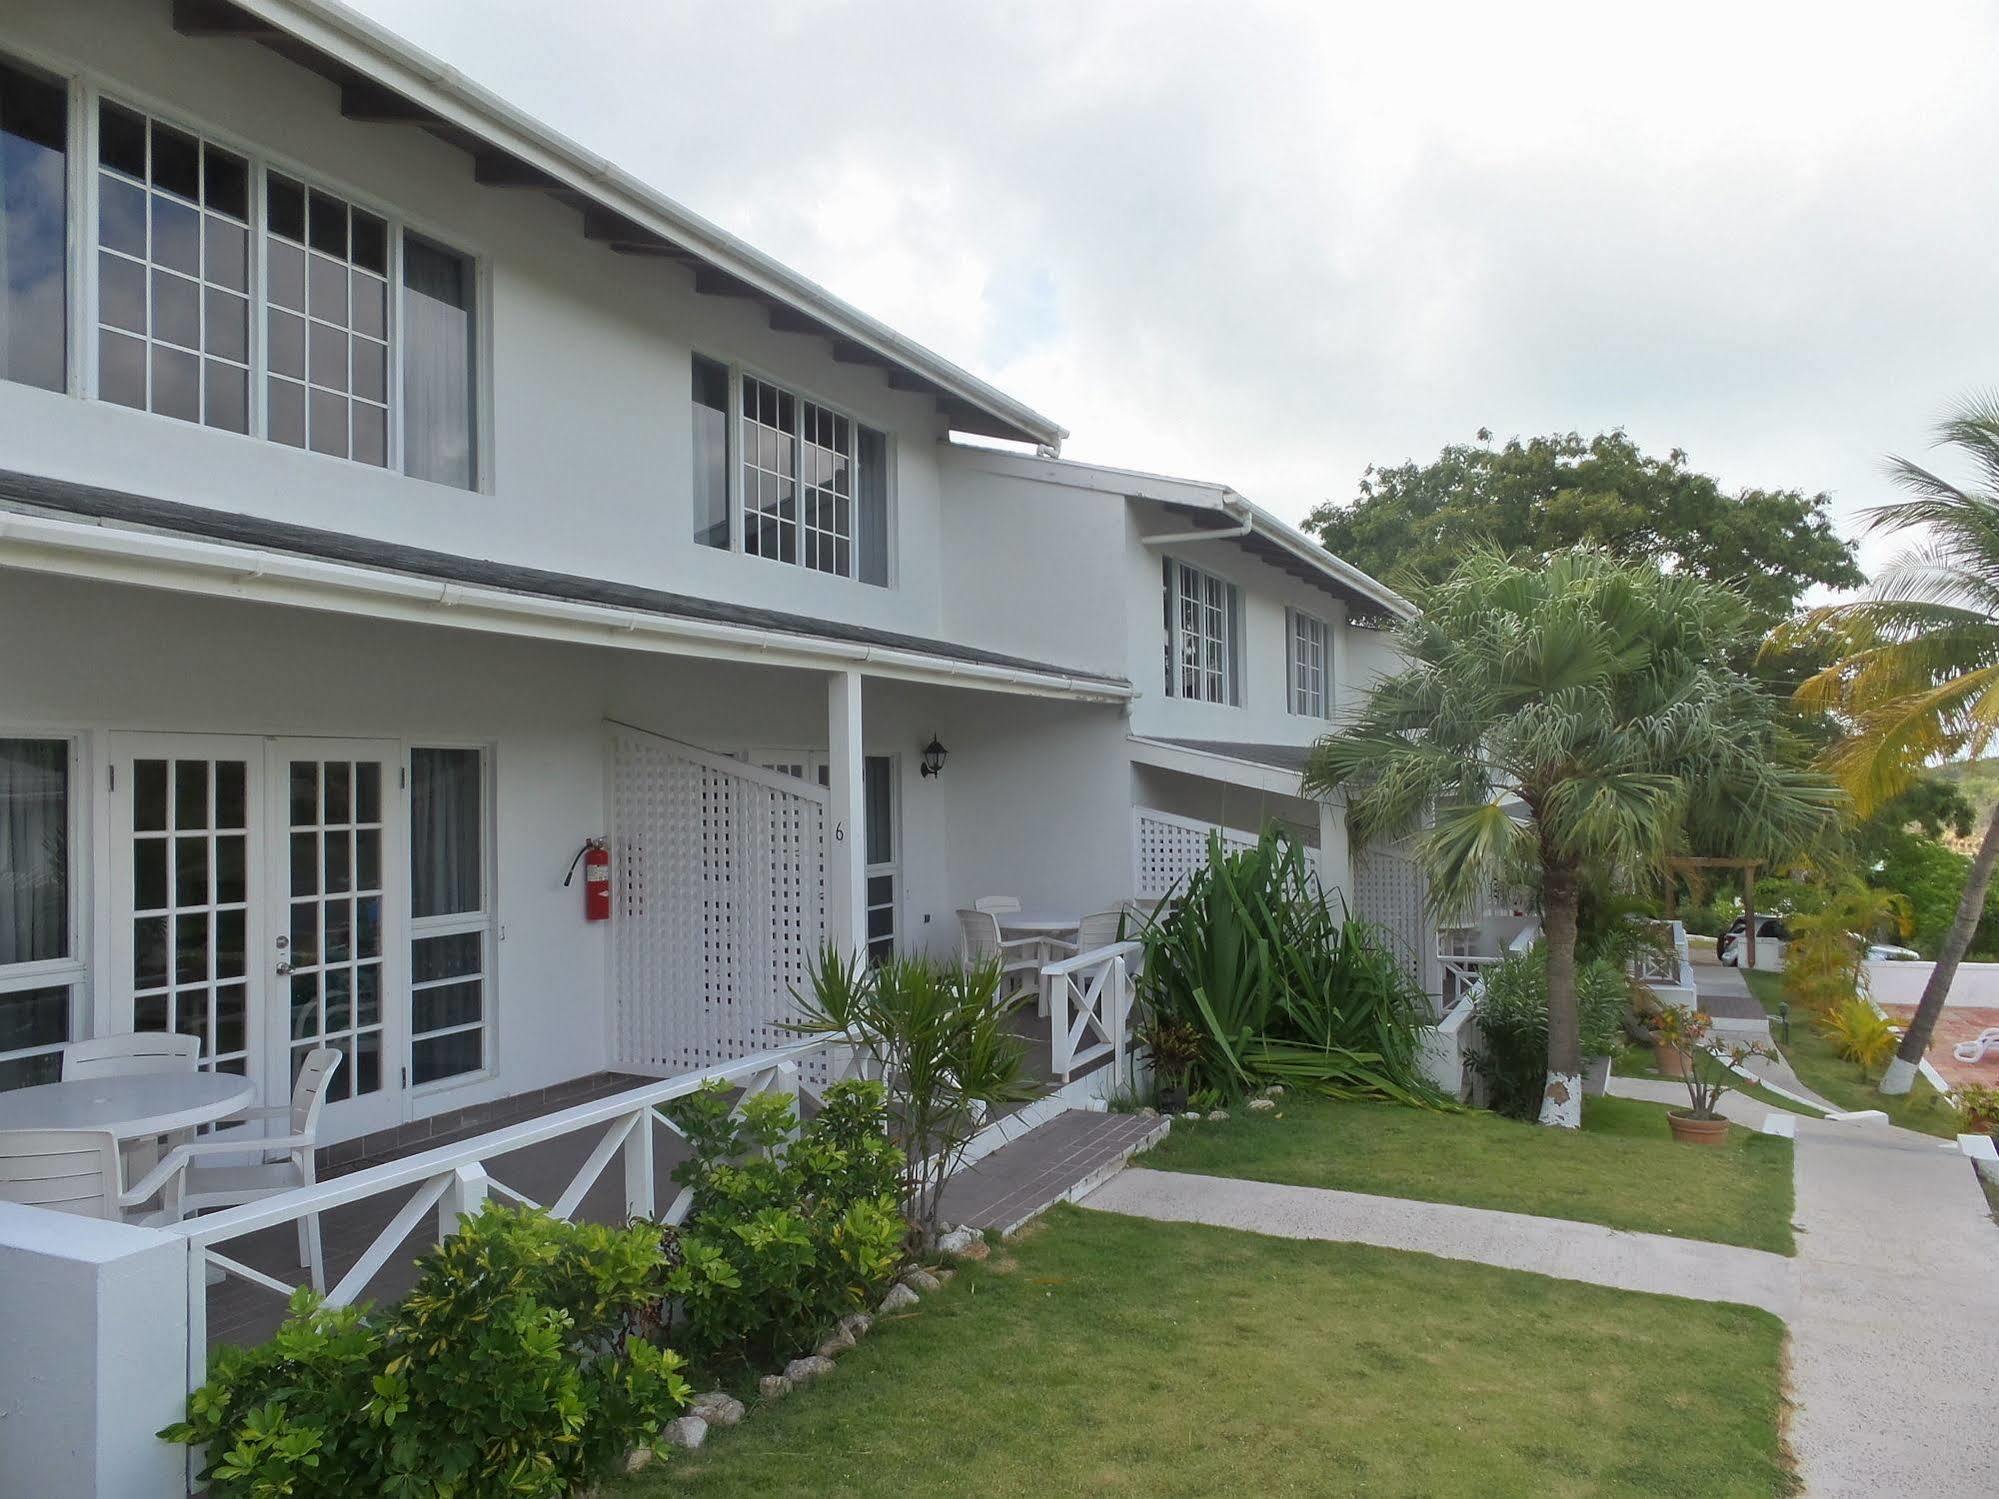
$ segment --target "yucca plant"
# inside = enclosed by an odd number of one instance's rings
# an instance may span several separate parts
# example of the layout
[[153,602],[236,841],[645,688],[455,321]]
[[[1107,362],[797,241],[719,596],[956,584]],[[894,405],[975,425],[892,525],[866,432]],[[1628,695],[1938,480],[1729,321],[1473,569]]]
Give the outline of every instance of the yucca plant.
[[1206,864],[1191,874],[1183,890],[1158,905],[1141,934],[1147,946],[1140,997],[1150,1015],[1185,1021],[1201,1040],[1189,1077],[1190,1088],[1232,1098],[1271,1082],[1341,1097],[1376,1097],[1408,1102],[1436,1101],[1417,1068],[1417,1033],[1423,1021],[1423,995],[1366,925],[1333,913],[1297,842],[1272,828],[1252,848],[1230,852],[1213,838]]
[[1887,1019],[1864,997],[1853,995],[1836,1004],[1817,1019],[1815,1027],[1831,1044],[1838,1055],[1871,1074],[1892,1056],[1900,1037]]

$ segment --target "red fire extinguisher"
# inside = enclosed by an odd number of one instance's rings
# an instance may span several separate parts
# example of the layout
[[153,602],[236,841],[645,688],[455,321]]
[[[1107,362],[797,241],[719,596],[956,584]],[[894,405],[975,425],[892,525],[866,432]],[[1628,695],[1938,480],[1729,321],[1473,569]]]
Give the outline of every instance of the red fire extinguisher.
[[587,840],[572,863],[563,883],[567,887],[573,879],[577,865],[581,863],[584,873],[584,913],[586,921],[605,921],[611,917],[611,894],[610,855],[607,839],[592,838]]

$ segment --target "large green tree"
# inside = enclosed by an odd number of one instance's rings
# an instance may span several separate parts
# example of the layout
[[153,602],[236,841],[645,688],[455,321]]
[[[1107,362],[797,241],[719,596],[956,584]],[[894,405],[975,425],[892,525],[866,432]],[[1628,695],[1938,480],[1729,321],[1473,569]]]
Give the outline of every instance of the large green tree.
[[1311,794],[1346,796],[1350,831],[1358,844],[1409,835],[1440,913],[1463,912],[1496,883],[1529,869],[1538,879],[1547,951],[1550,1043],[1541,1122],[1573,1128],[1580,1124],[1581,1051],[1574,976],[1583,879],[1634,875],[1679,849],[1783,859],[1818,846],[1835,834],[1841,803],[1832,783],[1799,767],[1804,754],[1784,726],[1782,705],[1729,665],[1748,631],[1744,604],[1731,590],[1648,562],[1625,562],[1593,549],[1573,549],[1532,563],[1476,552],[1443,581],[1416,591],[1420,613],[1395,631],[1404,669],[1377,681],[1357,712],[1314,748],[1304,779]]
[[1766,628],[1790,614],[1809,587],[1852,588],[1863,583],[1851,546],[1829,523],[1827,495],[1793,490],[1744,489],[1730,494],[1714,478],[1691,469],[1677,448],[1662,459],[1645,454],[1620,430],[1586,439],[1574,432],[1492,445],[1483,431],[1477,443],[1448,446],[1433,462],[1368,469],[1354,505],[1322,504],[1305,523],[1335,554],[1383,579],[1411,587],[1445,578],[1475,543],[1519,559],[1542,557],[1575,545],[1589,545],[1623,560],[1652,559],[1703,580],[1730,585],[1746,601],[1752,624]]

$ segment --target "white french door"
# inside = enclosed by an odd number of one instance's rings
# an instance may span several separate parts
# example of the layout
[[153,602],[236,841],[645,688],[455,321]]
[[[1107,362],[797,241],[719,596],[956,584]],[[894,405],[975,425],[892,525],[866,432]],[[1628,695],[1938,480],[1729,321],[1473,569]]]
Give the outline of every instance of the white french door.
[[110,736],[112,1027],[182,1032],[201,1038],[201,1067],[254,1077],[267,1103],[287,1100],[297,1066],[315,1045],[342,1052],[321,1124],[325,1138],[346,1138],[401,1121],[407,1016],[406,994],[403,873],[407,866],[400,750],[370,741],[119,734]]
[[403,1117],[407,1020],[403,881],[407,863],[400,751],[396,745],[364,741],[276,739],[268,742],[265,805],[270,924],[265,956],[272,983],[265,1043],[266,1074],[286,1092],[309,1051],[324,1045],[340,1052],[343,1060],[331,1079],[326,1116],[329,1135],[342,1139],[398,1123]]

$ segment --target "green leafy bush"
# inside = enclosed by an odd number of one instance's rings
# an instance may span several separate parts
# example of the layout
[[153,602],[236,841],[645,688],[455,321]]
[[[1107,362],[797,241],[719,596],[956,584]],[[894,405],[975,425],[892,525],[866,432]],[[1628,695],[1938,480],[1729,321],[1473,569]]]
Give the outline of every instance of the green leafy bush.
[[800,1130],[792,1094],[752,1094],[735,1110],[729,1093],[718,1083],[677,1102],[670,1111],[694,1152],[673,1174],[693,1195],[681,1228],[658,1230],[677,1250],[678,1262],[667,1275],[669,1338],[701,1361],[740,1356],[759,1362],[811,1349],[841,1317],[872,1304],[900,1266],[906,1228],[898,1208],[904,1156],[887,1136],[887,1094],[879,1082],[846,1082],[829,1087],[817,1115]]
[[889,1119],[902,1156],[901,1198],[912,1240],[919,1246],[935,1241],[943,1186],[980,1129],[996,1109],[1035,1097],[1036,1087],[1024,1073],[1025,1043],[1008,1028],[1011,1006],[999,998],[1000,972],[996,963],[965,965],[899,956],[877,964],[843,957],[830,946],[822,950],[810,995],[796,995],[803,1017],[794,1027],[804,1033],[845,1038],[862,1049],[878,1075],[894,1079]]
[[1273,829],[1254,848],[1230,852],[1212,838],[1206,865],[1194,872],[1175,903],[1162,901],[1141,933],[1147,948],[1138,992],[1150,1024],[1182,1021],[1200,1033],[1198,1053],[1185,1075],[1189,1091],[1233,1100],[1264,1084],[1281,1083],[1339,1097],[1377,1097],[1409,1102],[1438,1100],[1417,1065],[1418,1033],[1427,1020],[1426,999],[1375,929],[1332,912],[1297,843]]
[[1850,995],[1826,1009],[1814,1022],[1815,1028],[1829,1041],[1837,1055],[1870,1073],[1884,1066],[1899,1045],[1900,1035],[1869,1000],[1858,995]]
[[[1486,1085],[1488,1108],[1510,1117],[1532,1120],[1539,1116],[1548,1067],[1548,992],[1545,948],[1538,943],[1527,952],[1511,954],[1487,970],[1484,986],[1473,1005],[1481,1040],[1470,1056],[1474,1068]],[[1617,1046],[1629,992],[1624,973],[1613,961],[1598,959],[1578,963],[1576,974],[1577,1004],[1582,1056],[1591,1058],[1610,1054]]]
[[307,1289],[294,1294],[290,1316],[269,1343],[217,1349],[207,1383],[190,1397],[188,1419],[160,1433],[167,1441],[209,1444],[210,1463],[202,1475],[215,1499],[328,1499],[364,1494],[406,1499],[475,1499],[566,1494],[608,1470],[633,1445],[648,1445],[689,1395],[678,1354],[650,1342],[637,1331],[665,1294],[666,1266],[652,1230],[556,1221],[543,1212],[489,1205],[419,1263],[418,1281],[403,1302],[378,1310],[326,1307]]

